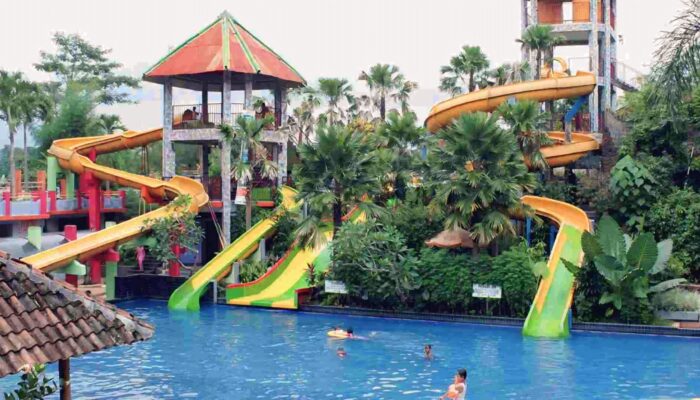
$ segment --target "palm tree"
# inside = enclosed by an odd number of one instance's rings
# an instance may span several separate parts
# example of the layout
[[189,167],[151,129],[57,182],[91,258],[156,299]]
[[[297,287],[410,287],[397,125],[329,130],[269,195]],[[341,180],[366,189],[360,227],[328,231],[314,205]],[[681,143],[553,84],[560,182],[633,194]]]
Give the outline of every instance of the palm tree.
[[378,156],[383,157],[388,168],[385,172],[385,185],[399,198],[403,198],[407,182],[411,180],[413,173],[418,171],[417,165],[419,161],[419,149],[425,138],[425,130],[416,124],[416,117],[414,113],[399,114],[395,112],[390,112],[386,121],[377,128],[376,135],[379,141]]
[[514,83],[521,82],[527,80],[531,72],[530,64],[527,62],[515,62],[510,65],[509,69],[510,73],[508,78],[509,82]]
[[463,92],[462,86],[467,86],[469,92],[474,91],[476,87],[475,80],[475,75],[489,67],[489,61],[486,55],[484,54],[479,46],[463,46],[461,53],[451,58],[449,65],[441,66],[441,79],[440,90],[448,92],[454,96]]
[[687,0],[685,4],[685,9],[680,12],[672,22],[673,26],[671,30],[664,32],[658,42],[658,47],[655,53],[657,67],[653,71],[653,76],[658,82],[657,88],[659,100],[669,107],[673,113],[677,112],[679,107],[685,104],[684,97],[700,83],[700,0]]
[[[399,68],[393,65],[385,64],[375,64],[370,68],[369,72],[362,71],[358,79],[366,82],[369,88],[376,105],[379,108],[381,121],[385,120],[386,114],[386,103],[387,97],[391,96],[394,91],[400,90],[406,81],[403,75],[399,72]],[[409,94],[415,84],[410,81],[407,88]]]
[[532,168],[542,170],[548,167],[547,162],[539,150],[542,146],[552,144],[548,136],[545,129],[548,119],[547,114],[540,111],[540,107],[537,102],[528,100],[511,103],[505,102],[498,108],[496,112],[505,122],[509,126],[509,130],[516,138],[519,148]]
[[[524,33],[520,39],[515,40],[530,51],[536,51],[536,62],[535,79],[540,79],[542,66],[543,56],[546,54],[553,55],[553,48],[564,41],[564,36],[553,34],[553,27],[550,25],[531,25]],[[551,64],[552,59],[546,60],[547,64]]]
[[507,84],[510,78],[511,74],[511,64],[502,64],[496,68],[489,71],[489,75],[494,81],[494,85],[501,86]]
[[[232,133],[231,139],[236,143],[240,145],[240,155],[236,163],[231,170],[232,174],[240,186],[244,186],[249,183],[249,189],[246,194],[246,213],[245,218],[247,231],[252,227],[252,201],[253,179],[256,173],[265,178],[272,179],[277,176],[278,168],[277,164],[268,159],[267,151],[261,140],[261,134],[267,126],[274,122],[274,117],[268,116],[262,119],[253,119],[243,116],[239,116],[236,121],[236,125]],[[244,155],[248,155],[248,161]]]
[[323,96],[328,104],[327,115],[329,126],[339,122],[339,119],[343,117],[343,112],[339,105],[344,98],[347,102],[350,95],[351,97],[352,88],[347,79],[341,78],[319,78],[319,94]]
[[4,120],[7,124],[9,129],[10,149],[9,148],[10,188],[12,195],[16,194],[15,179],[15,160],[14,156],[15,144],[15,136],[18,126],[21,122],[22,108],[22,100],[26,95],[26,91],[29,84],[24,78],[22,73],[18,72],[12,72],[0,71],[0,119]]
[[480,112],[461,116],[452,124],[437,133],[430,148],[428,162],[430,167],[427,186],[435,193],[428,206],[431,214],[445,217],[445,229],[452,230],[459,228],[469,230],[476,241],[482,245],[486,244],[503,235],[515,235],[515,230],[510,218],[514,213],[532,215],[532,210],[521,203],[520,198],[523,193],[534,189],[536,182],[534,175],[528,172],[514,137],[508,132],[499,127],[497,116]]
[[394,101],[400,105],[401,111],[402,114],[406,114],[411,113],[409,102],[412,92],[418,88],[418,84],[419,83],[407,80],[404,80],[400,85],[396,92],[391,95],[393,101]]
[[321,101],[316,90],[310,87],[304,87],[297,90],[296,92],[301,98],[301,104],[293,110],[293,118],[291,119],[290,128],[296,135],[296,141],[297,145],[309,140],[313,128],[317,121],[315,114],[316,109],[320,106]]
[[380,160],[375,153],[376,145],[373,135],[366,135],[346,127],[335,125],[320,125],[317,129],[315,141],[311,143],[305,143],[299,146],[300,161],[294,173],[299,191],[298,198],[308,205],[309,215],[300,225],[297,231],[297,236],[302,244],[307,246],[324,240],[321,231],[323,217],[329,212],[332,216],[334,233],[341,227],[345,205],[358,204],[368,207],[368,203],[362,201],[363,195],[377,193],[380,189]]
[[20,87],[20,95],[18,100],[19,110],[19,119],[23,129],[23,150],[24,156],[22,161],[23,165],[23,176],[28,177],[29,172],[28,167],[29,154],[28,153],[28,131],[32,129],[32,126],[37,119],[47,120],[51,114],[52,105],[52,101],[46,93],[42,89],[41,85],[30,82],[24,82]]
[[119,115],[109,114],[100,114],[97,121],[98,128],[105,134],[112,134],[118,130],[125,131],[126,129],[125,125],[121,121]]

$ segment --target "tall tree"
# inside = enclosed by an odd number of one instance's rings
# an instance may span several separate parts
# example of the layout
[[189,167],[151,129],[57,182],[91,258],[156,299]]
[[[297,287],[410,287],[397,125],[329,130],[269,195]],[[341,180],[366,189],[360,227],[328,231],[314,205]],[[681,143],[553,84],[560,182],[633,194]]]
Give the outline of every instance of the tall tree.
[[498,126],[498,116],[479,113],[461,115],[455,122],[437,133],[430,148],[428,162],[430,167],[427,182],[434,195],[429,205],[429,209],[433,215],[445,217],[445,228],[450,230],[458,228],[469,230],[479,244],[486,244],[503,235],[515,235],[515,229],[510,217],[515,213],[532,215],[532,210],[522,205],[520,198],[523,193],[534,189],[536,182],[534,175],[528,172],[514,137],[509,133]]
[[363,195],[377,193],[380,189],[380,158],[375,155],[376,144],[372,137],[338,125],[320,125],[317,130],[315,141],[299,145],[300,162],[296,167],[294,175],[296,177],[299,191],[298,198],[308,204],[309,215],[299,226],[297,234],[302,244],[309,245],[323,241],[322,229],[324,216],[328,213],[332,215],[334,232],[343,224],[342,218],[345,206],[356,204],[367,206],[366,210],[370,211],[371,207],[362,202]]
[[315,113],[317,108],[320,107],[321,101],[316,90],[310,87],[304,87],[299,89],[294,93],[302,99],[300,105],[293,110],[292,117],[289,124],[290,133],[296,140],[297,145],[309,140],[310,137],[313,132],[313,128],[317,122],[316,114]]
[[240,156],[232,169],[232,174],[240,185],[248,184],[248,190],[246,196],[246,213],[245,218],[247,231],[252,227],[252,193],[254,186],[254,178],[258,175],[264,178],[272,179],[276,177],[278,172],[278,167],[276,163],[268,159],[267,151],[262,142],[261,134],[267,126],[274,122],[272,115],[262,119],[251,119],[243,116],[239,116],[236,121],[236,125],[233,130],[231,139],[240,146]]
[[23,176],[28,178],[29,174],[28,160],[29,162],[28,138],[28,133],[32,129],[35,122],[40,119],[46,121],[50,120],[52,109],[52,100],[44,91],[42,85],[31,82],[24,82],[21,87],[18,101],[19,105],[19,118],[22,125],[23,135]]
[[340,102],[344,100],[349,102],[351,97],[352,87],[346,78],[319,78],[319,94],[324,97],[327,103],[327,109],[326,113],[329,125],[332,125],[340,122],[344,115],[342,108],[340,106]]
[[[397,66],[386,64],[376,64],[370,67],[369,73],[363,70],[358,79],[364,81],[369,88],[375,104],[379,110],[381,121],[385,120],[386,116],[386,104],[387,98],[402,87],[406,81],[403,75],[399,71]],[[412,89],[409,85],[409,94]]]
[[26,91],[29,85],[20,72],[14,72],[0,71],[0,118],[6,122],[9,130],[10,148],[9,153],[10,175],[9,179],[11,192],[14,195],[17,189],[15,183],[15,160],[14,156],[15,144],[15,137],[18,125],[22,122],[22,111],[23,97],[27,96]]
[[454,96],[463,93],[463,87],[466,86],[469,92],[475,91],[476,87],[475,76],[480,72],[486,70],[489,66],[489,60],[479,46],[463,46],[461,53],[451,58],[449,64],[441,67],[441,80],[440,89]]
[[[554,47],[560,44],[564,41],[564,36],[553,34],[553,27],[550,25],[532,25],[524,32],[521,38],[516,40],[518,42],[530,51],[536,51],[536,62],[535,79],[541,79],[541,71],[543,64],[543,57],[546,55],[552,55]],[[547,64],[551,64],[552,60],[550,59],[544,60]]]
[[66,92],[57,108],[57,112],[50,122],[44,123],[35,135],[40,148],[44,151],[48,149],[54,140],[70,137],[94,135],[99,132],[99,123],[94,111],[96,106],[95,98],[95,94],[77,84],[71,84],[67,86]]
[[41,61],[35,65],[37,70],[54,74],[65,90],[70,83],[77,83],[88,85],[97,91],[96,102],[103,104],[110,104],[128,102],[128,93],[122,92],[123,88],[137,88],[139,84],[139,79],[117,72],[123,65],[108,58],[112,51],[90,43],[76,34],[55,33],[53,40],[58,50],[53,54],[42,51],[40,54]]
[[551,142],[545,129],[548,118],[547,114],[542,112],[538,103],[530,100],[525,100],[512,103],[503,103],[497,110],[497,115],[503,118],[509,129],[516,139],[519,147],[521,151],[532,168],[542,170],[548,167],[547,162],[540,151],[542,146],[550,144]]
[[410,81],[408,80],[404,80],[399,87],[396,92],[392,94],[392,100],[399,104],[402,114],[406,114],[411,113],[409,102],[411,94],[418,88],[417,82]]
[[658,47],[655,53],[656,65],[654,72],[654,77],[658,82],[657,100],[664,103],[674,115],[679,111],[679,106],[685,103],[682,99],[700,83],[700,0],[686,0],[685,9],[679,12],[672,22],[672,29],[663,33],[658,42]]
[[404,198],[405,190],[413,175],[418,170],[417,166],[419,159],[419,149],[425,139],[425,129],[416,124],[416,117],[414,113],[399,114],[393,111],[389,114],[386,122],[379,125],[376,131],[379,146],[378,155],[385,158],[387,166],[385,173],[385,182],[391,189],[394,195],[399,198]]

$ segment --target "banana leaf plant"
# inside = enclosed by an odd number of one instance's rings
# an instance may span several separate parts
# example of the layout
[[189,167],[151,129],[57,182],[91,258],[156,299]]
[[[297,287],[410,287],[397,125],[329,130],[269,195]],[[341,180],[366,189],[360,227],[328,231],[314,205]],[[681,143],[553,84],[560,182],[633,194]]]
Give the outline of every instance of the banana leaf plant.
[[[607,289],[599,299],[599,303],[613,305],[606,312],[606,316],[610,317],[616,310],[621,310],[626,304],[630,304],[641,299],[647,299],[650,294],[666,291],[683,283],[686,279],[675,279],[660,281],[659,274],[665,271],[667,263],[672,253],[673,243],[670,238],[657,243],[651,233],[641,233],[633,237],[624,233],[616,221],[606,214],[598,223],[595,234],[584,232],[582,239],[582,247],[587,261],[593,263],[597,271],[605,280],[607,284]],[[571,261],[561,258],[567,269],[575,275],[580,271],[579,267]]]

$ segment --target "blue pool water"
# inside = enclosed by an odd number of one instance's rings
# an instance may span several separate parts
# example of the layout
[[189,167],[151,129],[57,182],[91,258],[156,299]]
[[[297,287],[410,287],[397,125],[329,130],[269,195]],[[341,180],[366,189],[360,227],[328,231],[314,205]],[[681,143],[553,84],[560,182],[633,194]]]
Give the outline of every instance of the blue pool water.
[[[170,313],[165,302],[133,301],[118,304],[156,325],[156,334],[150,341],[101,352],[74,359],[72,377],[74,398],[107,399],[166,399],[170,398],[223,399],[436,399],[450,383],[456,367],[466,367],[469,371],[469,399],[537,398],[560,399],[689,399],[700,395],[700,341],[689,339],[577,333],[569,340],[551,341],[523,338],[519,329],[469,325],[312,314],[206,305],[200,313]],[[369,340],[333,341],[325,333],[333,325],[351,326]],[[428,362],[422,358],[422,345],[427,342],[433,343],[436,359]],[[336,357],[336,348],[342,345],[349,354],[344,360]],[[6,390],[12,379],[0,380],[0,387]]]

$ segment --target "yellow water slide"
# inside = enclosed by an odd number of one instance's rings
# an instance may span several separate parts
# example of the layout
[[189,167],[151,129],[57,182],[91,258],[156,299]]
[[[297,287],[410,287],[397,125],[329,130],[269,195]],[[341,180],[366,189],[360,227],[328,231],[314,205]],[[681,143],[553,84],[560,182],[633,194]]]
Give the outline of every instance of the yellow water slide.
[[[139,189],[150,197],[165,200],[172,200],[180,196],[189,196],[191,200],[187,211],[195,213],[208,202],[208,196],[200,182],[184,177],[178,176],[166,181],[143,176],[96,164],[87,156],[91,154],[95,155],[104,154],[143,146],[162,139],[162,128],[142,132],[128,131],[123,133],[99,136],[62,139],[54,141],[48,153],[56,157],[61,167],[79,174],[89,173],[100,180],[112,182],[118,185]],[[164,217],[182,211],[170,206],[165,206],[111,227],[95,232],[81,238],[22,259],[22,261],[38,269],[49,271],[62,267],[75,260],[83,262],[113,247],[131,240],[149,230],[151,225],[146,221]]]
[[219,253],[204,266],[196,272],[182,285],[171,294],[168,304],[170,309],[197,311],[200,307],[200,298],[206,288],[207,284],[213,280],[219,281],[229,274],[233,263],[245,259],[257,249],[260,241],[268,237],[274,232],[279,218],[284,212],[298,207],[299,203],[295,198],[298,191],[284,185],[280,190],[282,197],[282,204],[273,215],[258,222]]
[[[561,261],[562,256],[573,263],[580,265],[583,260],[583,253],[580,242],[583,231],[590,230],[590,221],[582,210],[570,204],[550,199],[533,196],[523,196],[522,201],[534,209],[537,214],[549,219],[560,227],[548,261],[548,274],[540,283],[538,290],[523,328],[523,333],[528,336],[545,337],[566,337],[569,333],[567,318],[573,296],[574,278]],[[447,125],[462,114],[480,111],[489,112],[493,111],[501,104],[512,99],[519,100],[547,101],[585,96],[593,92],[597,81],[593,74],[579,71],[574,77],[564,73],[548,72],[543,79],[488,88],[452,98],[437,104],[433,107],[426,121],[426,126],[431,132],[435,132]],[[551,167],[558,167],[574,162],[588,153],[598,149],[598,143],[591,135],[584,133],[573,133],[571,142],[566,143],[564,132],[550,132],[549,137],[555,141],[553,145],[540,149],[543,155]]]

